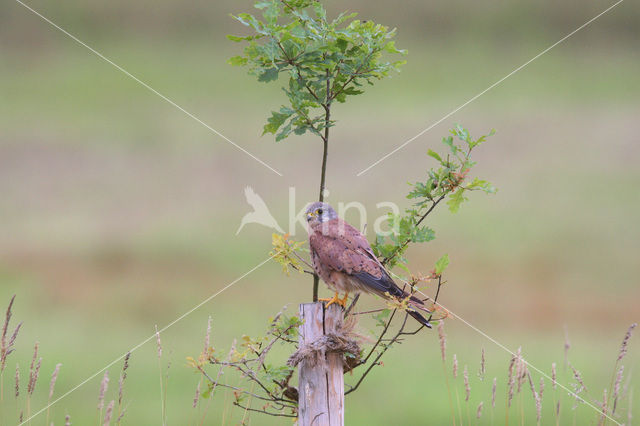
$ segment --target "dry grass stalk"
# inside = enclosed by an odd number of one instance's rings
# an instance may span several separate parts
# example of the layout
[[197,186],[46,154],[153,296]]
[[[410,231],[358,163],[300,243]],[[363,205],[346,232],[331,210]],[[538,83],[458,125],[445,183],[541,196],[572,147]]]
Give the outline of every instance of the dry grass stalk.
[[574,366],[569,363],[569,365],[571,368],[573,372],[573,376],[580,386],[583,391],[588,392],[588,390],[582,378],[581,374]]
[[437,329],[439,338],[441,353],[441,355],[443,362],[446,360],[446,335],[444,329],[444,321],[439,321]]
[[57,364],[52,374],[49,391],[48,401],[46,415],[46,419],[45,424],[49,424],[50,407],[50,403],[54,393],[55,384],[57,380],[60,368],[62,364]]
[[624,366],[620,366],[620,367],[617,373],[613,391],[613,398],[612,417],[615,413],[617,408],[617,405],[618,399],[620,395],[620,391],[621,383],[623,378]]
[[583,403],[586,401],[579,395],[583,392],[588,392],[588,390],[579,371],[569,363],[569,365],[572,369],[574,378],[577,382],[574,386],[575,401],[572,409],[575,410],[579,403]]
[[[34,367],[33,362],[31,363],[32,368],[30,372],[30,377],[27,390],[28,395],[30,396],[34,393],[36,383],[39,376],[39,371],[41,366],[42,358],[40,357]],[[34,356],[38,355],[37,354],[37,344],[35,349]]]
[[[160,375],[159,377],[160,383],[161,405],[161,411],[162,425],[166,425],[166,387],[163,382],[168,379],[168,372],[164,375],[161,362],[162,352],[163,351],[161,342],[160,335],[157,325],[155,325],[155,331],[157,347],[158,367]],[[170,363],[167,367],[167,371],[169,369]]]
[[511,359],[508,370],[508,391],[507,404],[510,408],[514,394],[515,382],[515,368],[517,359],[517,355],[513,354]]
[[453,368],[452,366],[453,377],[455,378],[457,377],[458,369],[458,363],[456,354],[454,354],[453,357]]
[[540,399],[544,398],[543,397],[544,389],[544,377],[540,377],[539,387],[539,391],[538,391]]
[[30,372],[28,384],[27,393],[29,394],[33,393],[32,392],[31,386],[35,384],[34,376],[38,354],[39,343],[37,341],[34,346],[34,351],[32,359],[30,366]]
[[497,379],[495,376],[493,380],[492,392],[492,396],[491,403],[493,408],[495,408],[496,397],[497,383]]
[[118,399],[118,406],[120,407],[122,404],[124,387],[124,383],[127,377],[127,370],[129,366],[129,360],[132,352],[128,352],[125,357],[124,360],[123,368],[119,378]]
[[14,349],[13,347],[21,326],[22,322],[17,325],[14,331],[9,339],[7,340],[8,331],[10,322],[12,315],[12,307],[15,300],[16,295],[13,295],[7,308],[5,316],[5,320],[2,328],[2,332],[0,338],[0,372],[3,373],[6,367],[6,362],[8,355],[12,353]]
[[552,363],[552,387],[555,391],[557,384],[557,379],[556,362]]
[[446,334],[444,328],[444,321],[442,320],[438,322],[438,333],[440,345],[441,353],[442,365],[445,381],[447,387],[448,399],[450,407],[451,412],[452,420],[455,426],[455,412],[453,404],[453,399],[448,375],[446,373]]
[[67,414],[65,417],[65,426],[71,426],[71,420],[70,415]]
[[624,337],[622,342],[617,360],[617,362],[621,361],[623,359],[627,352],[628,347],[628,343],[631,337],[633,330],[637,327],[637,323],[633,323],[628,329]]
[[126,379],[127,375],[127,371],[129,367],[129,361],[131,356],[131,352],[128,352],[125,356],[123,366],[122,374],[124,379]]
[[27,402],[26,404],[27,418],[30,418],[30,403],[31,397],[35,389],[35,386],[39,375],[39,371],[41,366],[42,358],[38,358],[38,352],[39,344],[37,341],[34,346],[34,352],[32,360],[30,366],[30,371],[29,380],[27,386]]
[[19,366],[20,365],[16,364],[15,381],[15,397],[16,399],[19,397],[20,391],[20,373]]
[[536,391],[532,378],[528,369],[525,367],[526,372],[526,376],[528,380],[533,397],[534,397],[536,408],[537,423],[539,424],[541,419],[541,398],[540,394]]
[[118,416],[116,420],[116,424],[120,424],[120,422],[125,412],[122,408],[122,404],[124,392],[124,384],[127,377],[127,371],[129,367],[129,363],[131,352],[129,352],[125,355],[122,372],[119,377],[118,390]]
[[628,394],[628,420],[627,424],[630,425],[632,424],[632,409],[633,393],[633,389],[630,389],[629,393]]
[[530,373],[528,369],[526,369],[526,377],[529,384],[531,390],[534,395],[537,393]]
[[467,365],[464,366],[463,374],[465,390],[465,401],[467,402],[469,401],[470,393],[471,388],[470,387],[469,377]]
[[[456,403],[458,411],[458,413],[460,421],[462,421],[462,413],[461,409],[459,393],[457,383],[456,385],[454,380],[454,386],[456,399]],[[458,364],[457,355],[453,353],[452,362],[452,368],[453,378],[456,379],[458,374]],[[452,406],[453,408],[453,403]]]
[[569,364],[568,357],[568,353],[571,346],[569,339],[568,332],[568,328],[566,324],[564,324],[564,334],[565,338],[564,343],[564,363],[565,371]]
[[116,424],[120,424],[122,419],[126,412],[126,408],[125,410],[121,410],[123,411],[121,412],[116,420]]
[[482,348],[481,353],[481,361],[479,373],[478,375],[480,380],[482,381],[484,380],[485,372],[485,352],[484,348]]
[[15,293],[9,302],[9,304],[4,319],[4,323],[2,326],[2,334],[0,337],[0,371],[4,372],[4,370],[7,365],[7,358],[13,351],[13,345],[15,342],[21,327],[23,323],[19,323],[16,327],[8,342],[7,339],[7,335],[9,331],[9,324],[11,321],[13,303],[16,298]]
[[195,395],[193,402],[193,408],[196,408],[199,400],[200,394],[200,388],[202,380],[200,379],[197,385]]
[[120,374],[118,384],[118,408],[120,412],[123,398],[124,380],[125,376],[122,374]]
[[55,366],[50,383],[49,396],[49,401],[53,396],[55,386],[61,366],[62,364],[59,363]]
[[483,402],[480,402],[477,408],[476,414],[476,418],[478,419],[482,416]]
[[583,389],[582,388],[577,386],[578,385],[574,385],[573,397],[574,396],[576,397],[572,406],[572,410],[575,410],[577,407],[579,402],[582,402],[582,398],[578,395],[582,392]]
[[576,410],[578,403],[583,402],[583,399],[579,395],[586,389],[577,383],[576,383],[572,385],[574,390],[573,392],[573,396],[575,396],[575,400],[573,406],[572,405],[572,410]]
[[628,397],[628,393],[630,388],[632,376],[630,371],[627,377],[625,381],[624,379],[624,384],[621,391],[619,398],[622,399],[626,398],[627,395]]
[[208,353],[210,345],[210,338],[212,326],[212,318],[210,315],[208,318],[206,335],[205,337],[204,348],[204,352],[202,353]]
[[109,378],[108,371],[105,371],[102,381],[101,380],[99,395],[97,408],[99,409],[97,410],[102,410],[104,407],[104,401],[106,392],[108,388]]
[[517,394],[521,392],[521,388],[527,379],[527,372],[528,372],[526,364],[522,357],[521,348],[518,348],[517,354],[516,367],[517,390]]
[[114,400],[111,400],[107,406],[105,413],[105,417],[103,422],[103,426],[109,426],[111,421],[114,406],[115,402]]
[[157,354],[158,358],[161,358],[162,356],[162,348],[160,336],[157,325],[155,327],[155,331],[157,347]]
[[603,400],[601,406],[601,412],[602,414],[598,423],[600,425],[604,425],[605,421],[608,416],[607,414],[608,410],[608,406],[607,404],[608,400],[607,389],[605,388],[603,392]]

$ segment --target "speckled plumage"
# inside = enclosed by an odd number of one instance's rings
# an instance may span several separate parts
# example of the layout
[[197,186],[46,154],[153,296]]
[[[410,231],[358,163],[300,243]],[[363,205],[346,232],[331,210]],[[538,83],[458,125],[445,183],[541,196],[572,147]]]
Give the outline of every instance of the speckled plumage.
[[[351,293],[372,293],[386,298],[390,296],[403,299],[409,295],[398,287],[373,252],[370,245],[365,236],[352,226],[339,218],[331,206],[325,203],[314,203],[308,208],[307,213],[310,252],[314,270],[327,285],[336,292]],[[411,308],[429,312],[421,300],[410,296],[409,303]],[[411,315],[424,325],[429,326],[427,320],[415,311],[408,311]]]

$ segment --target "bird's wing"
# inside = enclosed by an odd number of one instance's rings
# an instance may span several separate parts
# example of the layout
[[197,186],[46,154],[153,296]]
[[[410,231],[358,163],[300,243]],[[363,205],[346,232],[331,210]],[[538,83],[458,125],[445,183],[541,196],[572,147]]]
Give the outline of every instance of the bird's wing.
[[265,203],[261,197],[248,185],[245,189],[245,196],[248,203],[253,207],[255,211],[269,211]]
[[310,247],[322,267],[347,274],[358,281],[370,291],[379,294],[388,293],[393,296],[403,297],[404,293],[394,282],[375,256],[365,236],[356,229],[340,219],[334,219],[326,224],[321,232],[315,232],[310,235]]

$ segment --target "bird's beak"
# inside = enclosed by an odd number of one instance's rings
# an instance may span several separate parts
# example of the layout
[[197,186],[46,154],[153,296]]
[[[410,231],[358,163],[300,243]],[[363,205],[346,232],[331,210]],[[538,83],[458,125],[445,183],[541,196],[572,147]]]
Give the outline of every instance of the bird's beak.
[[310,219],[316,216],[314,212],[310,212],[308,213],[307,214],[307,220],[311,220]]

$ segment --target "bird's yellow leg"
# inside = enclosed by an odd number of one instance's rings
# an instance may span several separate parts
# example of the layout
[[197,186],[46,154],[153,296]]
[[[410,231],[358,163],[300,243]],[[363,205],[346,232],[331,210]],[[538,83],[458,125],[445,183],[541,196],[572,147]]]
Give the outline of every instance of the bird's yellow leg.
[[338,303],[344,308],[346,308],[347,303],[349,294],[349,292],[345,292],[345,294],[344,298],[339,300]]
[[327,307],[334,303],[342,304],[340,303],[341,299],[338,298],[338,292],[335,292],[334,296],[331,298],[320,298],[317,300],[327,302],[326,306],[324,307]]

